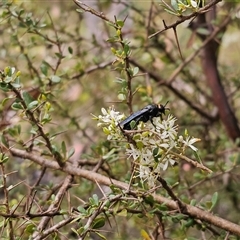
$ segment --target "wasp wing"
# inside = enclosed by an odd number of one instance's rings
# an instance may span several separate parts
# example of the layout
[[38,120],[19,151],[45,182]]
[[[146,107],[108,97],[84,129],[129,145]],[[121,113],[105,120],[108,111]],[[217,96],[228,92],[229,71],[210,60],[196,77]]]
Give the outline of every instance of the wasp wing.
[[120,121],[120,125],[123,129],[127,130],[131,130],[131,126],[130,125],[131,121],[135,121],[136,122],[136,126],[140,121],[147,122],[149,119],[149,115],[145,113],[147,113],[156,105],[147,105],[147,106],[140,110],[132,114],[121,122]]

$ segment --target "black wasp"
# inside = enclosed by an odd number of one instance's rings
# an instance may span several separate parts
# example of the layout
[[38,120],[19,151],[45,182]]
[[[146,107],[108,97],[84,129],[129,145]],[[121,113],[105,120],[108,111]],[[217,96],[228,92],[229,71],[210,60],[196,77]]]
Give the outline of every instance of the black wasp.
[[153,118],[156,117],[161,117],[162,120],[162,114],[165,114],[165,110],[169,110],[169,108],[165,108],[168,102],[164,105],[160,104],[161,105],[153,104],[147,105],[147,106],[140,110],[132,114],[120,123],[120,127],[124,130],[131,130],[131,124],[130,126],[131,121],[134,121],[135,123],[135,127],[134,125],[133,129],[137,126],[140,121],[145,122],[149,121],[150,120],[153,125],[154,126],[155,126],[153,123]]

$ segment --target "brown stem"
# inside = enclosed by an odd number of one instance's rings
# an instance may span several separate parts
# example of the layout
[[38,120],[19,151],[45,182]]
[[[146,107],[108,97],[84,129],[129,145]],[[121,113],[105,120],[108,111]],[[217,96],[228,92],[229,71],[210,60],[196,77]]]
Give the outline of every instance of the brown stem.
[[[67,162],[62,168],[58,164],[58,163],[42,157],[35,154],[26,152],[26,151],[13,148],[8,150],[15,156],[22,157],[20,158],[28,159],[40,165],[45,167],[62,171],[71,175],[82,177],[91,181],[100,183],[109,186],[113,184],[117,187],[123,190],[128,190],[129,185],[123,182],[118,181],[94,172],[79,168]],[[186,209],[185,214],[203,221],[210,223],[215,226],[230,232],[236,235],[240,236],[240,226],[234,223],[214,215],[207,211],[201,210],[200,208],[186,204],[185,203]],[[151,194],[156,202],[161,204],[163,203],[171,209],[175,210],[179,210],[179,207],[176,201],[171,200],[160,195],[155,194]],[[128,193],[138,195],[139,193],[138,189],[134,191],[130,190]]]
[[[223,124],[224,125],[229,136],[233,141],[240,137],[240,130],[237,119],[232,110],[228,101],[228,98],[223,86],[221,78],[218,69],[217,63],[219,46],[220,46],[219,41],[215,41],[217,40],[213,38],[204,46],[203,51],[202,57],[201,59],[204,72],[210,88],[212,93],[212,97],[214,102],[218,109],[220,118]],[[207,27],[209,31],[213,31],[213,26],[209,24],[209,20],[206,20],[206,14],[205,14],[198,17],[197,22],[195,28],[203,26]],[[199,35],[202,40],[205,40],[205,36]],[[226,31],[226,27],[222,28],[222,33]],[[213,14],[209,16],[213,18],[216,16]],[[210,19],[213,20],[215,19]]]

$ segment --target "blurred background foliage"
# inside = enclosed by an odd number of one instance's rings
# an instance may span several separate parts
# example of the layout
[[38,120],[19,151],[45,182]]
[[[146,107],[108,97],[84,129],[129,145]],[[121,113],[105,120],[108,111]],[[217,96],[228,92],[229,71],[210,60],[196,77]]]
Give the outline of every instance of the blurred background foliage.
[[[124,181],[131,176],[131,160],[126,157],[117,145],[106,141],[106,137],[98,127],[91,114],[100,115],[102,107],[107,108],[113,105],[116,110],[129,115],[130,110],[127,104],[127,88],[124,73],[120,71],[111,48],[120,49],[119,44],[108,40],[116,34],[115,29],[101,19],[91,14],[78,11],[73,1],[2,1],[0,11],[0,64],[2,72],[8,65],[20,72],[22,89],[45,108],[40,110],[48,115],[44,124],[44,130],[48,137],[52,137],[54,146],[60,154],[75,148],[74,159],[81,159],[82,168],[93,170],[101,161],[101,166],[96,168],[99,173]],[[218,191],[218,201],[214,208],[214,213],[239,224],[239,162],[239,147],[229,137],[218,116],[218,110],[214,104],[201,64],[200,58],[198,55],[169,83],[170,76],[182,62],[173,31],[168,30],[150,39],[147,37],[163,27],[162,20],[169,24],[175,22],[178,18],[166,12],[158,1],[85,1],[91,7],[104,14],[114,22],[114,16],[119,20],[125,20],[122,32],[124,39],[128,41],[131,51],[130,62],[131,66],[140,68],[138,75],[132,79],[133,100],[131,105],[134,112],[152,102],[165,104],[168,100],[170,111],[178,120],[179,128],[182,134],[187,128],[191,135],[202,140],[197,145],[203,163],[215,173],[209,176],[188,164],[183,162],[164,173],[163,176],[171,186],[175,184],[174,191],[186,204],[195,199],[198,206],[207,209],[212,200],[213,194]],[[24,212],[28,204],[24,196],[32,194],[33,189],[37,190],[35,198],[40,209],[47,209],[67,175],[62,172],[44,168],[30,161],[10,156],[9,160],[4,165],[7,176],[7,186],[14,186],[9,193],[10,207],[15,206],[19,212]],[[228,100],[236,117],[240,119],[239,80],[240,69],[239,10],[228,25],[220,42],[218,61],[218,67]],[[2,102],[0,109],[1,115],[0,123],[1,135],[8,139],[10,146],[21,149],[36,148],[39,155],[52,159],[42,139],[33,139],[33,125],[22,112],[11,107],[15,95],[8,91],[0,91],[0,98]],[[148,239],[141,230],[151,231],[157,219],[149,216],[142,218],[136,214],[128,214],[123,211],[108,221],[112,222],[100,233],[110,239]],[[76,208],[95,193],[102,196],[96,183],[76,177],[61,204],[61,209],[68,212],[70,207]],[[202,43],[185,22],[177,27],[178,40],[182,54],[187,59]],[[195,228],[191,228],[168,216],[165,227],[169,239],[199,239],[199,231]],[[33,218],[32,224],[19,218],[14,225],[16,239],[29,239],[41,218]],[[217,27],[227,14],[232,14],[239,4],[222,2],[217,5],[217,18],[213,24]],[[78,239],[76,233],[67,226],[52,235],[49,239]],[[1,217],[1,239],[11,239],[5,229],[6,219]],[[63,216],[55,216],[54,223],[59,222]],[[207,118],[197,110],[195,106],[207,114]],[[6,200],[2,186],[1,199]],[[99,239],[93,233],[88,239]],[[214,230],[207,237],[213,239]],[[71,228],[76,228],[77,222],[72,224]],[[167,196],[162,189],[158,192]]]

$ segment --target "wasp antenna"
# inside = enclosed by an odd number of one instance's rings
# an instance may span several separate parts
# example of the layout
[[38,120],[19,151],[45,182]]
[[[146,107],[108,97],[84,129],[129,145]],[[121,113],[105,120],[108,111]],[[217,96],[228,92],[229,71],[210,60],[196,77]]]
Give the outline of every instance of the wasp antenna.
[[169,102],[168,100],[165,105],[162,105],[161,103],[161,107],[165,110],[171,111],[169,110],[171,109],[166,107],[166,106]]
[[169,102],[168,100],[164,106],[165,108],[166,106]]

